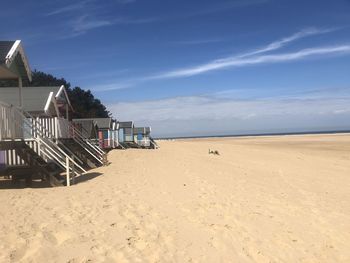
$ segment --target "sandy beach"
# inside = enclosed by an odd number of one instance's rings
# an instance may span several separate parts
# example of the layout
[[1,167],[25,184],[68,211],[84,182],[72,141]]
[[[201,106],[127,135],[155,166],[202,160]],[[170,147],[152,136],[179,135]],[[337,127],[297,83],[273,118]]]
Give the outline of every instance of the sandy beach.
[[[6,189],[6,184],[1,181],[0,198],[1,205],[0,222],[0,262],[207,262],[350,262],[350,135],[341,134],[337,135],[316,135],[203,139],[160,141],[158,150],[113,150],[109,154],[110,165],[93,170],[72,187],[47,188],[40,187],[13,189]],[[219,156],[208,154],[209,149],[219,151]]]

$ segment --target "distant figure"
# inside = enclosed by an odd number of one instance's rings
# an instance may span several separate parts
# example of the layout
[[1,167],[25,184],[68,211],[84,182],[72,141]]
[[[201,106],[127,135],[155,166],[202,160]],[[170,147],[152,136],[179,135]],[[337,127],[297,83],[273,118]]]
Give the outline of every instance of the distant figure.
[[220,155],[218,151],[217,150],[213,151],[209,149],[209,154]]

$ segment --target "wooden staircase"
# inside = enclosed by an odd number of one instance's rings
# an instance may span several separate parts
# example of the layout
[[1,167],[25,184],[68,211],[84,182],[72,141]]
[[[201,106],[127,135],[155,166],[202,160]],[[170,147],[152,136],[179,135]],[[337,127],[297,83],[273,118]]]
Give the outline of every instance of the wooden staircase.
[[151,145],[152,148],[154,149],[158,149],[159,147],[159,146],[156,142],[152,137],[150,137]]
[[51,186],[62,186],[66,184],[66,180],[60,174],[65,171],[54,162],[47,162],[31,148],[24,142],[21,147],[16,147],[16,152],[30,167],[34,167],[34,172],[41,175],[42,179],[47,180]]
[[[70,185],[71,181],[76,177],[86,173],[86,170],[81,166],[82,162],[63,145],[50,136],[50,132],[34,118],[28,113],[12,105],[10,105],[0,102],[0,148],[14,149],[20,158],[31,168],[44,175],[45,178],[48,179],[51,185],[56,186],[65,184]],[[35,143],[40,146],[39,152],[31,148],[28,144],[29,141]],[[60,175],[63,171],[67,172],[65,181]]]
[[85,150],[85,148],[80,145],[81,144],[76,143],[76,141],[72,139],[62,139],[59,141],[63,144],[81,160],[84,164],[84,168],[88,169],[92,169],[98,167],[102,165],[101,162],[98,161],[94,158],[93,158],[89,152]]
[[71,135],[71,138],[66,140],[66,139],[60,141],[63,143],[74,153],[85,160],[88,160],[96,165],[96,167],[106,165],[108,164],[107,158],[107,154],[98,146],[93,143],[90,139],[86,138],[80,130],[75,127],[73,123],[67,123],[65,129],[67,129]]

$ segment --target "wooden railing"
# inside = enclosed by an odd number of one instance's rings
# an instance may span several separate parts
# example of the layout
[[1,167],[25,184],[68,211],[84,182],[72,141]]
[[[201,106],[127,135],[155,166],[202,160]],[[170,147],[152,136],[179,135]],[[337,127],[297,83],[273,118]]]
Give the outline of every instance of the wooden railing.
[[61,124],[61,128],[69,133],[69,138],[71,138],[78,144],[82,147],[97,161],[101,164],[104,165],[106,160],[106,153],[98,146],[91,140],[83,135],[82,131],[71,122],[62,122]]
[[[49,124],[49,118],[41,123],[41,122],[26,112],[20,109],[2,102],[0,102],[0,141],[20,139],[36,143],[32,145],[40,145],[40,150],[36,151],[44,160],[49,160],[54,162],[63,169],[65,169],[67,174],[67,185],[70,185],[71,173],[74,177],[87,172],[76,160],[74,156],[69,155],[55,142],[54,137],[55,137],[47,127],[51,127],[50,125],[44,124],[47,120]],[[16,157],[13,155],[13,161],[17,163]],[[57,127],[54,124],[52,127]]]
[[66,128],[68,127],[69,121],[65,119],[56,117],[37,117],[35,118],[29,118],[33,125],[37,125],[38,130],[39,129],[43,129],[46,131],[43,131],[45,136],[49,138],[57,139],[66,138],[72,138],[72,134],[70,130]]
[[23,139],[24,138],[23,127],[22,125],[16,125],[16,123],[21,123],[22,119],[22,117],[18,112],[14,106],[1,102],[0,103],[0,141],[5,140]]
[[144,147],[149,147],[151,146],[151,142],[150,138],[146,137],[143,138],[139,140],[138,138],[137,143],[137,144]]

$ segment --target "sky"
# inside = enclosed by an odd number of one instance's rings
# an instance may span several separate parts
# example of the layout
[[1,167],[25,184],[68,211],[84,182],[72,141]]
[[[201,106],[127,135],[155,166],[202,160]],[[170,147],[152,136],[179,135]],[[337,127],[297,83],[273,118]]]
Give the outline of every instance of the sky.
[[5,40],[22,40],[31,68],[46,72],[58,77],[63,77],[73,85],[89,90],[106,105],[115,118],[122,121],[133,120],[136,126],[151,125],[154,137],[222,135],[233,134],[335,130],[350,130],[350,0],[292,0],[172,0],[80,0],[76,1],[58,0],[43,1],[25,0],[2,1],[0,12],[0,37]]

